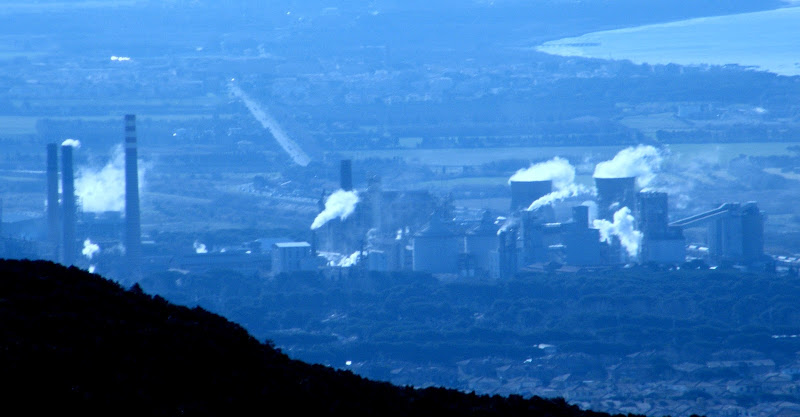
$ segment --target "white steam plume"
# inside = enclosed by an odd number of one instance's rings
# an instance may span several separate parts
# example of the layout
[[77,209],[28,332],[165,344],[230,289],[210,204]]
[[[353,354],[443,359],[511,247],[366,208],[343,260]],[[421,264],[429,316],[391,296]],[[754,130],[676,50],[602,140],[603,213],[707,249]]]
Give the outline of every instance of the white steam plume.
[[623,207],[614,214],[613,219],[613,223],[603,219],[597,219],[593,221],[593,226],[600,230],[600,240],[604,242],[611,243],[611,236],[617,236],[623,246],[631,257],[637,257],[643,234],[639,231],[635,229],[635,219],[631,214],[631,210],[627,207]]
[[541,207],[569,198],[589,194],[594,194],[593,190],[580,184],[569,184],[569,185],[561,189],[552,192],[536,200],[528,207],[527,211],[534,211]]
[[317,215],[311,226],[312,231],[317,229],[338,216],[343,221],[354,212],[356,206],[359,201],[359,197],[355,191],[345,191],[340,189],[332,193],[325,201],[325,209]]
[[96,253],[100,251],[100,247],[87,238],[83,244],[82,254],[91,260]]
[[507,218],[502,216],[498,216],[494,224],[502,224],[496,233],[498,237],[504,232],[511,228],[516,226],[518,222],[514,217]]
[[509,183],[512,181],[539,181],[552,180],[555,190],[548,194],[539,198],[530,205],[527,210],[532,211],[555,202],[585,194],[592,194],[591,190],[584,186],[574,183],[576,172],[575,168],[565,159],[556,157],[548,161],[533,164],[529,167],[518,171],[509,179]]
[[195,241],[193,245],[196,254],[204,254],[208,253],[208,251],[205,244],[202,243],[198,241]]
[[551,180],[555,189],[562,189],[569,185],[574,183],[575,173],[575,168],[565,159],[559,157],[555,157],[551,160],[531,165],[530,167],[519,170],[509,178],[509,185],[511,181],[542,181]]
[[616,154],[614,158],[608,161],[601,162],[596,165],[594,173],[594,178],[607,178],[636,177],[639,187],[645,187],[653,180],[660,169],[662,161],[662,157],[660,151],[653,146],[645,145],[639,145],[636,147],[631,147],[624,149]]
[[359,261],[361,255],[361,251],[357,251],[348,256],[343,258],[339,261],[337,266],[342,267],[351,267],[357,265]]
[[[113,148],[111,158],[107,164],[99,169],[87,167],[81,167],[78,171],[75,182],[75,190],[80,200],[80,204],[84,212],[122,211],[125,207],[125,158],[122,146],[118,145]],[[139,164],[138,176],[140,192],[143,186],[145,169],[143,164]]]
[[76,148],[80,148],[81,145],[79,140],[71,139],[67,139],[62,142],[62,146],[68,146],[78,149]]

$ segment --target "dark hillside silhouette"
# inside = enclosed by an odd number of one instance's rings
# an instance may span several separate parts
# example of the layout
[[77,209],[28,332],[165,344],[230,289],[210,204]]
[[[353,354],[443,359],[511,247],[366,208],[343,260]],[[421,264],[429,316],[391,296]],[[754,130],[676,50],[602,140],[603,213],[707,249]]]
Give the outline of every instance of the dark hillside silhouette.
[[176,306],[159,297],[147,295],[136,285],[128,290],[97,275],[47,262],[0,260],[0,370],[5,388],[0,391],[0,410],[23,410],[25,415],[127,415],[154,416],[189,415],[308,415],[453,416],[457,415],[506,416],[605,416],[609,414],[581,410],[560,399],[482,396],[441,388],[415,389],[367,380],[352,373],[290,359],[269,343],[260,343],[238,325],[202,309]]

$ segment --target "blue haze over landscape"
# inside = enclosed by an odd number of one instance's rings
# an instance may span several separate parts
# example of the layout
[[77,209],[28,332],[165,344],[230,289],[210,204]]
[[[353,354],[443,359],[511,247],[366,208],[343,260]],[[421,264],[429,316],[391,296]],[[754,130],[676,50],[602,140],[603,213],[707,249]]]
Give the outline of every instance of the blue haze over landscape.
[[403,386],[452,388],[482,394],[557,397],[592,411],[654,416],[800,416],[800,106],[800,6],[780,0],[545,0],[333,1],[97,0],[93,1],[9,1],[0,14],[0,257],[46,260],[77,267],[189,307],[200,306],[240,324],[259,340],[268,340],[291,357]]

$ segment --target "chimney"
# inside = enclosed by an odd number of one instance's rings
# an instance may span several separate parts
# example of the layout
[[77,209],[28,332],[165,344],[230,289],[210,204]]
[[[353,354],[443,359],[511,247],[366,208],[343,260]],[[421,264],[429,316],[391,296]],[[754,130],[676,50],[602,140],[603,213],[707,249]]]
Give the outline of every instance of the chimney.
[[125,244],[129,270],[132,277],[137,277],[139,270],[139,262],[141,254],[141,233],[138,178],[138,168],[137,161],[138,157],[135,115],[130,114],[125,116],[125,196],[126,200],[125,209],[126,224],[125,231]]
[[340,169],[340,189],[347,191],[352,191],[352,161],[348,159],[349,160],[341,160]]
[[48,241],[54,250],[53,256],[54,260],[58,258],[59,236],[60,238],[59,223],[58,183],[58,148],[56,143],[47,144],[47,169],[46,173],[47,189],[47,207]]
[[74,263],[76,251],[75,241],[76,225],[76,205],[74,184],[73,161],[73,147],[70,145],[62,145],[62,228],[61,239],[62,255],[61,260],[64,265],[69,266]]

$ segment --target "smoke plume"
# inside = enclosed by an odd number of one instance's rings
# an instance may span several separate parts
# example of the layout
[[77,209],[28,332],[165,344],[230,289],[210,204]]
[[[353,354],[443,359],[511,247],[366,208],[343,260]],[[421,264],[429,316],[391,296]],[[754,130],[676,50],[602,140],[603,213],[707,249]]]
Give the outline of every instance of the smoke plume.
[[338,263],[337,266],[342,267],[351,267],[357,265],[359,261],[361,255],[361,251],[356,251],[350,255],[342,258]]
[[208,251],[205,244],[202,243],[198,241],[195,241],[193,245],[196,254],[204,254],[208,253]]
[[568,198],[589,194],[593,194],[592,190],[580,184],[569,184],[569,185],[561,189],[552,192],[536,200],[528,207],[527,211],[534,211],[541,207],[551,204],[555,202],[562,201]]
[[67,139],[62,142],[62,146],[70,146],[77,149],[78,148],[81,146],[80,141],[73,139]]
[[555,189],[562,189],[574,183],[575,173],[575,168],[565,159],[559,157],[555,157],[551,160],[535,164],[531,164],[528,168],[520,169],[509,178],[508,182],[515,181],[542,181],[551,180]]
[[590,194],[591,190],[584,186],[574,182],[576,173],[575,168],[565,159],[556,157],[548,161],[534,164],[529,167],[518,171],[509,179],[509,183],[512,181],[539,181],[552,180],[555,190],[548,194],[539,198],[530,205],[527,210],[532,211],[555,202],[585,194]]
[[359,200],[358,194],[354,191],[345,191],[340,189],[332,193],[325,201],[325,209],[317,215],[311,226],[312,231],[317,229],[338,216],[342,221],[353,213]]
[[[111,158],[106,165],[99,169],[88,167],[81,167],[78,171],[75,182],[76,193],[80,200],[80,204],[84,212],[122,211],[125,207],[125,158],[122,146],[118,145],[112,149]],[[140,192],[143,186],[145,167],[140,163],[138,175]]]
[[613,223],[603,219],[597,219],[593,221],[594,227],[600,231],[600,240],[604,242],[611,243],[611,236],[618,236],[622,245],[626,250],[630,256],[635,258],[638,254],[643,235],[641,232],[635,229],[635,219],[631,214],[631,210],[627,207],[623,207],[614,214],[613,219]]
[[100,247],[87,238],[83,244],[82,254],[91,260],[96,253],[100,251]]
[[633,177],[637,177],[637,182],[640,187],[645,187],[653,180],[660,169],[662,161],[662,157],[660,151],[652,146],[639,145],[636,147],[629,147],[617,153],[613,159],[596,164],[594,175],[595,178],[610,178]]

